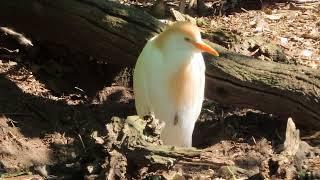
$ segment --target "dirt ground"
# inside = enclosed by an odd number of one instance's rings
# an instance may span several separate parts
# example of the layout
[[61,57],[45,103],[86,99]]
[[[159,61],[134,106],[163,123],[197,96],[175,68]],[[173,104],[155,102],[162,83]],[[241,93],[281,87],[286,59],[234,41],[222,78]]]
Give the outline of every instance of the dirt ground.
[[[134,99],[131,84],[131,69],[123,67],[111,67],[107,65],[90,63],[73,54],[58,56],[47,51],[45,47],[38,45],[36,54],[31,56],[23,51],[13,55],[0,54],[0,179],[102,179],[108,177],[110,159],[106,158],[105,150],[101,145],[108,132],[106,126],[113,116],[124,118],[135,114]],[[202,149],[201,156],[188,161],[180,162],[174,165],[169,169],[159,169],[151,172],[145,167],[132,167],[129,160],[118,160],[127,163],[120,166],[131,167],[126,169],[124,177],[132,179],[239,179],[320,179],[320,134],[301,129],[301,139],[303,140],[296,155],[292,156],[283,155],[283,144],[285,139],[286,121],[273,115],[250,109],[239,109],[232,107],[224,107],[210,100],[206,100],[194,132],[194,146]],[[318,68],[320,63],[320,41],[319,37],[320,21],[320,6],[315,5],[313,9],[300,6],[286,5],[266,8],[262,11],[250,11],[244,9],[240,12],[229,16],[211,16],[196,18],[202,29],[207,32],[219,28],[228,30],[237,36],[237,42],[252,36],[260,36],[282,47],[286,60],[278,60],[282,63],[294,63],[307,65],[311,68]],[[221,45],[240,53],[257,57],[263,60],[274,60],[263,52],[263,45],[255,44],[251,51],[242,49],[236,44],[220,41]],[[0,35],[0,46],[12,50],[20,48],[15,41],[4,35]],[[116,167],[115,174],[119,173],[120,167]],[[209,163],[215,161],[216,165]]]

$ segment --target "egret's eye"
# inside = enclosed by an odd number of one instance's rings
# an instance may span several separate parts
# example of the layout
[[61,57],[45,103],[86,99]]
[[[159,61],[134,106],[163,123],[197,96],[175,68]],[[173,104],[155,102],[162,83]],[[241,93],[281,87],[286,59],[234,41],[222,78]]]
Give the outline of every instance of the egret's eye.
[[191,40],[190,38],[186,37],[183,39],[188,42],[192,41]]

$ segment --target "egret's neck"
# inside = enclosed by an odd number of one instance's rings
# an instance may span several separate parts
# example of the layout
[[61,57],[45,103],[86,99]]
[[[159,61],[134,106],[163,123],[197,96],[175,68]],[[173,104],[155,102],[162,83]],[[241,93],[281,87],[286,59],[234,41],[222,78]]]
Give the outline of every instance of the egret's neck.
[[[163,63],[166,67],[167,65],[167,69],[170,73],[171,70],[174,71],[180,68],[180,67],[198,60],[199,62],[199,56],[203,57],[202,56],[201,51],[195,48],[191,43],[187,43],[184,38],[183,36],[175,34],[176,35],[166,36],[164,41],[164,39],[163,35],[159,35],[153,38],[152,41],[153,41],[156,48],[159,48],[162,53],[162,57]],[[201,38],[200,35],[199,38]]]
[[174,71],[178,69],[182,66],[184,66],[188,64],[193,63],[193,61],[199,61],[199,56],[202,56],[201,52],[189,51],[176,51],[172,53],[169,53],[165,54],[165,58],[163,58],[167,61],[171,61],[169,62],[165,62],[165,64],[167,64],[169,66],[168,69]]

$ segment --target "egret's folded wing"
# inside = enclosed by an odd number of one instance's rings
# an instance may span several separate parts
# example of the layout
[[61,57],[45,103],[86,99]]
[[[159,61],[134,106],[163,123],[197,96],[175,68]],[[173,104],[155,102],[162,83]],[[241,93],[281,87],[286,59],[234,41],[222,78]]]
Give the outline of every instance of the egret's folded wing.
[[137,112],[140,117],[142,117],[153,111],[150,95],[153,92],[150,92],[152,83],[149,83],[155,80],[153,78],[154,76],[150,73],[153,73],[158,63],[162,63],[158,61],[160,60],[161,61],[162,56],[158,49],[152,43],[153,39],[149,41],[148,42],[142,51],[137,61],[134,72],[133,80],[133,84],[135,99],[135,104]]

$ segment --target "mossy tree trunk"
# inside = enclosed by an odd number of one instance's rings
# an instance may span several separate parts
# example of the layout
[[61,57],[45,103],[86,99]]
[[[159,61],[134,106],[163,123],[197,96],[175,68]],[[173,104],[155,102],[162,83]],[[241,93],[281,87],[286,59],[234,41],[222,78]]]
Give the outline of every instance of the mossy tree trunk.
[[104,0],[57,0],[53,1],[45,0],[11,0],[1,2],[0,9],[0,26],[8,26],[19,32],[23,32],[26,36],[30,37],[34,40],[50,43],[63,47],[67,47],[69,51],[94,57],[98,60],[113,64],[129,64],[133,65],[143,46],[149,38],[160,32],[164,25],[159,21],[145,12],[132,7],[128,7],[117,3]]
[[316,129],[320,128],[320,70],[297,65],[292,65],[258,60],[253,58],[234,53],[227,50],[216,45],[211,45],[220,50],[220,57],[213,59],[208,58],[207,64],[206,81],[206,96],[221,103],[240,107],[257,109],[283,117],[284,121],[291,117],[298,124],[306,128]]

